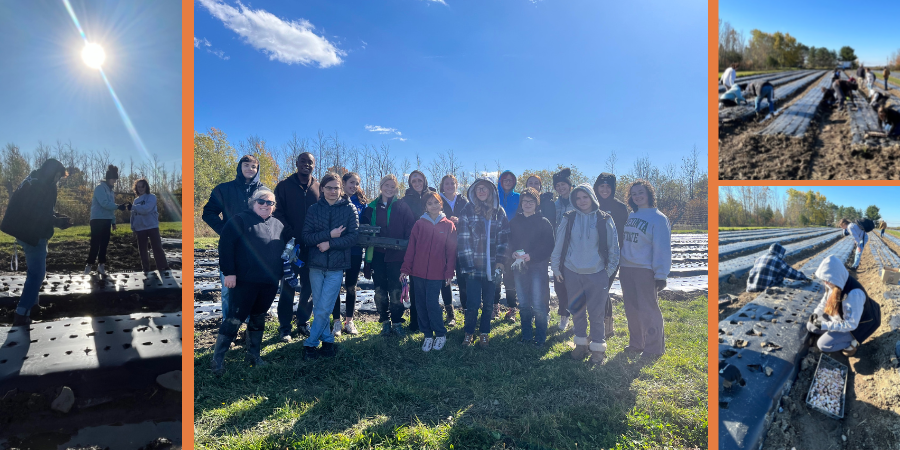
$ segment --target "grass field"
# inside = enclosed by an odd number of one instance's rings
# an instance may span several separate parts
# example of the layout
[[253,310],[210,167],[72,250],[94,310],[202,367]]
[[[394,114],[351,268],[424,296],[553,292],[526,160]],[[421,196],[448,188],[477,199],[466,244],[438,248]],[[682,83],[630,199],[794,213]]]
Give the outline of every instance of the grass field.
[[494,320],[489,349],[461,348],[462,328],[450,329],[447,346],[440,352],[422,353],[420,335],[401,339],[380,337],[376,321],[358,321],[360,336],[338,338],[339,349],[337,358],[307,362],[300,360],[301,342],[276,343],[276,321],[268,322],[262,355],[272,364],[263,368],[251,368],[243,362],[243,351],[233,346],[226,359],[227,374],[217,380],[208,369],[215,329],[198,330],[195,343],[195,441],[198,449],[495,449],[706,448],[707,438],[707,298],[701,295],[687,301],[661,301],[666,324],[667,354],[654,362],[626,356],[627,330],[621,302],[616,303],[616,336],[609,340],[608,361],[598,368],[572,360],[569,355],[572,332],[550,332],[547,349],[539,350],[518,343],[519,326]]
[[[50,245],[65,242],[90,241],[90,228],[87,224],[83,226],[74,226],[64,230],[56,228],[54,235],[50,240]],[[181,238],[181,222],[160,222],[160,233],[163,238]],[[15,239],[11,236],[4,233],[0,233],[0,251],[11,251]],[[131,227],[127,224],[119,224],[114,232],[113,230],[112,236],[127,236],[131,234]]]

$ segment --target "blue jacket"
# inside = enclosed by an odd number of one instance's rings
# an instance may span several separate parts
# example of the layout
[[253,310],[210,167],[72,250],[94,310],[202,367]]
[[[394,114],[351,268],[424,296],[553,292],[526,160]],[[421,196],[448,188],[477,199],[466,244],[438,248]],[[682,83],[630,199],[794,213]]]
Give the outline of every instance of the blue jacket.
[[[505,210],[508,220],[511,220],[516,215],[518,208],[520,195],[513,190],[510,194],[506,194],[498,182],[498,191],[499,205]],[[511,171],[507,170],[500,175],[500,180],[502,180],[503,176],[508,173],[512,175],[515,181],[515,176]]]
[[90,216],[90,220],[101,219],[115,220],[115,212],[119,206],[115,202],[115,194],[106,182],[102,180],[94,190],[91,205]]

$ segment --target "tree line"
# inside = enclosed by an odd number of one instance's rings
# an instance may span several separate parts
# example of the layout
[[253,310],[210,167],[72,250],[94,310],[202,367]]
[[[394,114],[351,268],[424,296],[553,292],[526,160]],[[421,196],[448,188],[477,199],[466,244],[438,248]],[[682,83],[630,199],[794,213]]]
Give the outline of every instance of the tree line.
[[[195,215],[195,236],[214,236],[213,232],[201,219],[202,210],[213,188],[218,184],[232,180],[237,176],[237,162],[241,155],[252,154],[260,160],[260,182],[271,188],[296,171],[295,160],[300,153],[309,152],[316,158],[314,175],[318,180],[328,171],[341,174],[351,171],[360,173],[362,190],[372,199],[378,192],[378,183],[384,175],[395,174],[400,182],[400,196],[406,190],[408,173],[417,168],[427,175],[429,186],[436,188],[445,174],[453,174],[458,179],[460,193],[465,193],[471,183],[482,177],[496,181],[505,167],[502,161],[463,161],[451,150],[431,155],[427,159],[418,153],[411,159],[405,157],[399,160],[388,144],[374,145],[347,145],[337,134],[327,135],[321,132],[309,139],[293,134],[289,140],[279,145],[271,144],[256,135],[233,143],[222,130],[211,128],[204,132],[194,132],[195,184],[194,213]],[[706,157],[695,148],[685,152],[679,165],[670,163],[662,167],[655,166],[648,156],[639,158],[627,172],[621,172],[615,150],[607,155],[604,171],[617,174],[616,197],[623,201],[626,186],[635,179],[642,178],[651,182],[656,190],[659,209],[668,216],[673,223],[687,228],[707,229],[708,179],[704,170]],[[583,174],[576,165],[559,164],[556,168],[529,169],[516,174],[519,181],[516,190],[520,192],[531,175],[540,175],[546,191],[551,190],[552,174],[566,167],[571,168],[573,184],[593,183],[598,174]]]
[[[4,215],[10,196],[27,176],[50,158],[58,159],[67,169],[69,175],[60,181],[56,212],[70,216],[74,225],[88,225],[90,218],[90,208],[94,189],[105,176],[108,165],[113,164],[119,168],[119,180],[114,189],[117,203],[134,201],[132,186],[135,181],[142,178],[147,180],[153,194],[157,196],[160,221],[181,221],[182,176],[178,166],[166,167],[155,154],[151,160],[136,162],[132,159],[115,161],[106,150],[100,151],[78,149],[69,142],[57,141],[53,146],[42,142],[30,151],[23,151],[17,144],[9,143],[0,149],[0,216]],[[130,214],[119,212],[116,218],[121,223],[128,222]]]
[[[736,30],[726,21],[719,19],[719,49],[718,64],[720,72],[733,63],[739,63],[742,70],[761,70],[785,68],[833,68],[840,62],[851,62],[855,69],[857,57],[853,48],[845,45],[838,51],[822,47],[808,46],[800,42],[788,33],[777,32],[769,33],[757,29],[751,30],[749,38],[741,31]],[[900,49],[885,63],[900,69]]]
[[864,217],[877,221],[881,219],[879,208],[875,205],[868,206],[865,211],[851,206],[836,205],[819,192],[811,190],[805,192],[791,188],[781,195],[768,186],[728,186],[719,188],[719,227],[792,226],[834,226],[842,217],[852,221]]

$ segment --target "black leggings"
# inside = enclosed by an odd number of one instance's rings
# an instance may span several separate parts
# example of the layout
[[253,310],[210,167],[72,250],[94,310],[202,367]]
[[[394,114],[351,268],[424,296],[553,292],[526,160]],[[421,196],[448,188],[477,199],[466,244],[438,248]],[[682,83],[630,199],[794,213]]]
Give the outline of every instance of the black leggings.
[[[460,301],[462,309],[466,308],[467,299],[466,288],[466,278],[459,269],[459,265],[457,263],[456,270],[456,277],[460,295]],[[441,290],[441,296],[445,308],[452,307],[452,302],[453,298],[452,293],[452,283],[451,285],[443,286]]]
[[[238,281],[234,288],[230,289],[229,311],[226,317],[238,324],[248,319],[248,331],[264,331],[265,317],[273,302],[278,289],[278,284],[257,283]],[[227,328],[226,324],[227,320],[223,320],[223,326]]]
[[90,222],[90,249],[86,264],[94,264],[98,262],[98,255],[100,264],[105,264],[107,260],[107,250],[111,235],[112,220],[108,219],[92,219]]
[[[363,254],[351,254],[351,264],[350,268],[344,271],[344,284],[346,292],[345,301],[346,305],[345,318],[352,319],[354,315],[356,299],[356,289],[361,268]],[[338,292],[338,297],[335,303],[332,316],[334,321],[340,320],[340,296]]]

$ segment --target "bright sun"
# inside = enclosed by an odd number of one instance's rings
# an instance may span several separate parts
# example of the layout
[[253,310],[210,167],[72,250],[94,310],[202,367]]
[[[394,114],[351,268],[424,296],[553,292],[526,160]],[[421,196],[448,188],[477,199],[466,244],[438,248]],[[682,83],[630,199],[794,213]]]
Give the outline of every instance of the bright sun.
[[96,69],[100,69],[105,60],[106,55],[102,47],[95,43],[89,43],[83,48],[81,56],[87,66]]

